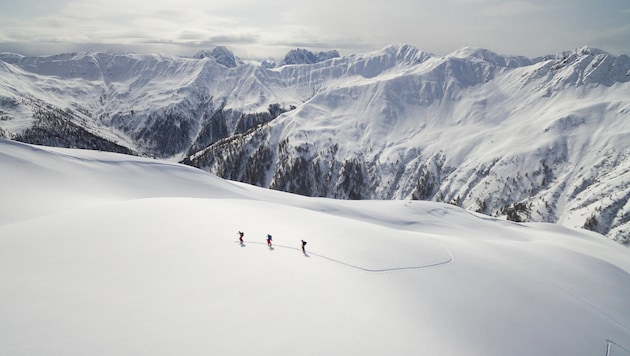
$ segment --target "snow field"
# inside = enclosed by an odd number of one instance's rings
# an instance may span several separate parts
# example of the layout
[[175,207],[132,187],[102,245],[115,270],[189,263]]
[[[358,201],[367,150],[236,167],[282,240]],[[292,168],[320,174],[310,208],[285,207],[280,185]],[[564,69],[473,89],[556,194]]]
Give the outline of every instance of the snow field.
[[[307,198],[224,181],[201,171],[166,162],[97,152],[51,149],[0,140],[0,197],[0,348],[0,355],[177,354],[286,355],[356,354],[365,355],[627,355],[630,348],[630,261],[628,249],[596,234],[548,224],[517,224],[471,213],[450,205],[411,201],[341,201]],[[238,244],[237,230],[245,231],[245,246]],[[265,235],[273,234],[274,249],[266,247]],[[308,240],[306,256],[300,249],[300,239]]]

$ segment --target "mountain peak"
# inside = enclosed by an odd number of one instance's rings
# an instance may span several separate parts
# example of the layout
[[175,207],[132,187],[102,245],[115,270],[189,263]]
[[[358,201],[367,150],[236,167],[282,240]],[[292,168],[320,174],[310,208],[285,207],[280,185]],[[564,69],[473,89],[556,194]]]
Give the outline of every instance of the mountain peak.
[[568,51],[574,53],[578,55],[595,55],[604,54],[609,55],[609,53],[600,49],[591,47],[587,45],[586,45],[579,48],[574,49],[573,51]]
[[469,46],[466,46],[448,55],[448,57],[472,60],[480,60],[492,64],[496,66],[514,68],[532,64],[531,60],[522,56],[518,56],[502,55],[487,49]]
[[301,64],[313,64],[325,61],[329,59],[336,58],[340,57],[338,50],[332,50],[325,52],[322,51],[318,53],[315,53],[305,49],[298,48],[292,50],[287,53],[283,61],[282,60],[282,65]]
[[611,55],[611,54],[603,50],[584,45],[584,46],[570,50],[560,52],[556,54],[552,54],[544,56],[539,57],[535,59],[536,62],[549,60],[564,61],[568,58],[574,59],[592,55]]
[[0,61],[6,62],[9,63],[14,63],[18,61],[23,58],[24,58],[24,56],[20,54],[8,52],[1,52],[0,55]]
[[397,60],[400,61],[409,63],[414,62],[422,62],[429,58],[434,57],[434,55],[430,53],[419,50],[418,48],[412,45],[406,44],[398,44],[394,45],[388,46],[381,51],[388,52],[393,52]]
[[226,67],[230,68],[234,68],[238,66],[239,62],[237,58],[232,51],[223,46],[218,46],[211,51],[203,50],[195,54],[193,58],[201,59],[206,58],[215,58],[216,62]]

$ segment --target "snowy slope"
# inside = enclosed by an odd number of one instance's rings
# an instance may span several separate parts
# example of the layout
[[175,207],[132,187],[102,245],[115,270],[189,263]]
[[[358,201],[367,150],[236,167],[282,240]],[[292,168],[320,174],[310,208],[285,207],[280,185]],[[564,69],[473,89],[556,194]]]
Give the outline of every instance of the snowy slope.
[[[195,169],[171,163],[102,152],[44,148],[0,139],[0,197],[0,218],[0,355],[173,354],[287,355],[355,354],[366,355],[630,355],[630,253],[627,248],[594,233],[547,224],[519,224],[469,212],[451,205],[417,201],[342,201],[293,195],[226,181]],[[274,248],[269,250],[263,241],[268,232],[274,236]],[[246,231],[244,247],[236,243],[236,231]],[[308,241],[306,255],[299,250],[300,239]]]
[[[359,73],[332,79],[304,104],[248,135],[216,145],[191,157],[189,163],[231,179],[306,195],[356,199],[419,199],[449,202],[474,211],[526,221],[558,222],[573,227],[587,227],[622,242],[628,242],[630,227],[630,150],[630,84],[630,60],[624,56],[615,58],[597,50],[584,49],[539,61],[500,56],[489,51],[467,48],[442,58],[431,57],[405,47],[392,47],[382,53],[367,55],[368,60],[353,58],[358,63],[366,63]],[[317,70],[302,66],[292,70],[310,70],[311,78],[321,78]],[[333,65],[343,73],[344,65]],[[303,79],[302,73],[291,75]]]
[[8,54],[0,55],[0,136],[51,146],[77,147],[186,160],[190,164],[229,179],[306,195],[351,199],[416,199],[451,203],[472,211],[524,221],[554,222],[573,227],[586,227],[623,243],[630,240],[630,59],[625,55],[616,57],[596,49],[583,48],[537,59],[500,55],[484,49],[464,48],[440,58],[407,45],[394,45],[375,52],[340,57],[330,56],[314,63],[285,65],[276,68],[239,60],[223,48],[190,59],[163,55],[122,55],[98,53],[80,53],[46,57],[26,57]]

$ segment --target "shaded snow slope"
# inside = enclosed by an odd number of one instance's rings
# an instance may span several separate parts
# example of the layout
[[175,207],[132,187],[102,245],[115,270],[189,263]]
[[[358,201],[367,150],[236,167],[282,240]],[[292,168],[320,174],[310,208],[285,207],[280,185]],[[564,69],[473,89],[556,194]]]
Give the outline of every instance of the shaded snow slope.
[[[624,247],[594,233],[547,224],[517,224],[466,211],[450,205],[415,201],[341,201],[292,195],[225,181],[189,167],[160,161],[100,152],[45,148],[0,140],[0,195],[3,199],[0,217],[0,355],[64,355],[107,354],[126,355],[219,354],[242,355],[294,354],[429,355],[630,355],[630,252]],[[274,247],[269,250],[263,239],[268,233],[273,235]],[[237,243],[236,231],[245,230],[245,245]],[[299,248],[301,239],[308,241],[306,255]]]

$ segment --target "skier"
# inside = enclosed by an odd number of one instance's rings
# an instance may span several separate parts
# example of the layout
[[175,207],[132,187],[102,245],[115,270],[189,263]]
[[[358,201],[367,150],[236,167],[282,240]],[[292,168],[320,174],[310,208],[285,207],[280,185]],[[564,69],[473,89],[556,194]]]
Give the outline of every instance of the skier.
[[239,236],[239,240],[242,245],[243,243],[243,239],[244,233],[241,231],[238,232]]
[[272,245],[272,237],[269,233],[267,236],[267,244],[271,249]]
[[305,251],[305,246],[307,243],[306,241],[302,240],[301,239],[302,245],[302,249],[303,253],[307,253]]

